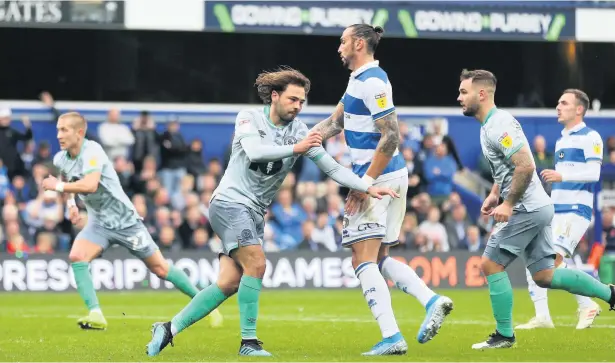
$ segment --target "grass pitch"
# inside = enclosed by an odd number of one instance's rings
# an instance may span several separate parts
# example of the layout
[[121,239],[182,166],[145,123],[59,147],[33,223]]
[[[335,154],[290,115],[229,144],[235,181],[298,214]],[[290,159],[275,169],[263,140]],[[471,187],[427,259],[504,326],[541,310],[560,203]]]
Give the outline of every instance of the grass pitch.
[[[342,290],[265,290],[261,296],[258,335],[267,350],[274,354],[274,358],[242,358],[237,355],[239,346],[239,319],[236,298],[231,298],[220,308],[226,320],[223,328],[211,329],[205,319],[176,336],[174,348],[169,345],[156,359],[145,356],[145,345],[149,341],[151,323],[158,321],[168,321],[189,302],[180,292],[99,293],[99,298],[110,327],[105,331],[83,331],[76,325],[76,319],[87,312],[77,293],[0,293],[0,361],[89,361],[197,361],[204,362],[237,361],[467,361],[615,361],[615,312],[609,312],[606,304],[601,303],[603,311],[590,330],[576,331],[576,303],[573,297],[563,292],[549,292],[550,308],[557,329],[516,331],[517,348],[488,351],[473,351],[470,345],[485,339],[495,328],[487,290],[439,290],[453,299],[455,308],[434,340],[423,345],[416,342],[416,335],[425,311],[415,299],[396,290],[392,290],[394,310],[401,330],[409,344],[407,356],[381,357],[362,357],[360,353],[366,351],[380,340],[380,331],[358,289]],[[534,312],[527,290],[515,290],[514,325],[528,320]]]

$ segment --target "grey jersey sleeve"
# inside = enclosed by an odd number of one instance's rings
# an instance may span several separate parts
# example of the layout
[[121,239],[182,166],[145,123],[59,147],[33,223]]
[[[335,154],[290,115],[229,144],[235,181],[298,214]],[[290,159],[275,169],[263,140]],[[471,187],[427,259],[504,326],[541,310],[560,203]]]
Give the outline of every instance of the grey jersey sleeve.
[[103,166],[108,162],[108,158],[106,154],[102,148],[98,145],[94,145],[90,144],[83,152],[81,157],[83,161],[82,164],[83,171],[82,169],[83,176],[93,172],[101,172],[102,174]]
[[62,161],[65,157],[66,151],[61,150],[55,154],[52,162],[55,168],[57,168],[58,172],[57,176],[60,180],[65,181],[64,173],[62,167]]
[[289,157],[293,156],[293,145],[286,145],[282,146],[272,145],[265,145],[261,143],[261,139],[256,124],[256,119],[250,112],[244,111],[240,111],[237,116],[235,126],[235,136],[240,143],[247,156],[251,162],[267,162],[280,160]]
[[294,152],[293,151],[294,145],[286,145],[282,146],[272,145],[265,145],[260,142],[260,138],[250,137],[241,139],[240,143],[250,161],[253,162],[267,162],[276,161],[293,156]]
[[61,166],[61,161],[64,156],[64,153],[65,155],[66,151],[61,150],[54,155],[53,160],[53,164],[56,168],[60,168]]
[[526,145],[526,138],[518,121],[511,117],[507,117],[507,118],[498,123],[496,127],[491,128],[487,134],[489,143],[493,149],[494,147],[501,152],[507,160],[508,159],[523,147]]
[[257,124],[256,126],[257,121],[255,117],[251,112],[247,111],[240,111],[237,115],[235,125],[235,137],[239,142],[243,139],[248,137],[259,136],[258,129]]
[[351,170],[340,165],[326,152],[322,146],[318,146],[310,149],[306,154],[319,168],[321,170],[338,183],[348,188],[361,191],[366,192],[369,187],[367,183],[356,175]]

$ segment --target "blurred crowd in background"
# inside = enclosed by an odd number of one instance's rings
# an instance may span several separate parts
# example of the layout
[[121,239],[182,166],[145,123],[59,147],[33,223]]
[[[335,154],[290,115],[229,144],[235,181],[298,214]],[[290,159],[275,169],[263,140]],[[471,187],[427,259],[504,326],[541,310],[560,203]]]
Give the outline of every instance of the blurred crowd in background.
[[[96,140],[104,147],[117,172],[124,190],[131,199],[153,237],[162,250],[196,250],[218,252],[222,250],[221,242],[209,225],[209,201],[222,176],[230,158],[231,140],[223,160],[206,157],[201,140],[185,138],[180,131],[181,125],[179,120],[168,122],[164,133],[157,133],[154,119],[145,111],[130,124],[120,123],[121,110],[111,109],[105,122],[88,130],[88,138]],[[397,249],[444,252],[454,250],[481,251],[495,223],[490,216],[480,216],[476,221],[470,217],[459,194],[453,188],[455,174],[463,170],[454,141],[442,131],[445,120],[434,119],[420,138],[406,123],[399,123],[402,140],[400,149],[406,161],[409,177],[407,209]],[[26,132],[20,132],[11,127],[11,105],[0,106],[0,204],[2,208],[0,235],[0,253],[52,253],[56,251],[68,251],[74,238],[87,222],[87,215],[79,199],[82,217],[81,222],[74,226],[68,220],[64,196],[52,191],[43,192],[40,187],[43,178],[50,173],[56,175],[49,144],[56,140],[34,140],[28,117],[21,118]],[[348,191],[326,177],[310,159],[301,157],[265,216],[264,250],[268,252],[299,250],[322,251],[337,251],[341,248],[344,201]],[[326,150],[343,166],[350,167],[350,156],[342,133],[326,142]],[[533,150],[538,169],[553,168],[554,157],[542,136],[533,139]],[[606,209],[603,215],[605,238],[615,247],[614,211]],[[605,139],[605,163],[615,164],[615,135]],[[487,180],[492,181],[489,166],[482,155],[477,172]],[[41,100],[58,115],[52,96],[43,92]],[[586,239],[579,246],[581,254],[589,249]]]

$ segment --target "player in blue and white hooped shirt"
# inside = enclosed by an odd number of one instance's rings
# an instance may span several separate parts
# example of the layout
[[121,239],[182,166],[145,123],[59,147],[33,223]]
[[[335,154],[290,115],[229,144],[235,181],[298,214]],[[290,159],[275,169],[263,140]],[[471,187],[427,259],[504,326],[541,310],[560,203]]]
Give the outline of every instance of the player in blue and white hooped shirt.
[[[555,214],[552,222],[554,247],[557,254],[555,267],[566,268],[574,268],[575,264],[571,258],[579,242],[588,230],[592,219],[595,183],[599,181],[603,154],[603,142],[601,136],[582,121],[589,106],[589,98],[584,92],[576,89],[567,89],[560,97],[557,108],[558,122],[563,125],[562,136],[555,144],[555,170],[544,170],[541,175],[545,181],[553,183],[551,195],[555,209]],[[529,322],[515,327],[519,329],[554,328],[548,307],[547,290],[536,285],[528,273],[528,288],[536,310],[536,315]],[[579,308],[577,329],[589,328],[601,310],[599,305],[588,297],[575,295]]]
[[[374,53],[383,32],[383,28],[362,24],[355,24],[346,28],[342,35],[338,52],[344,65],[352,71],[346,92],[332,115],[315,126],[314,130],[320,131],[324,140],[343,131],[350,151],[353,172],[360,176],[371,185],[386,186],[403,195],[407,195],[408,175],[404,160],[398,149],[400,140],[398,122],[393,101],[391,84],[386,73],[374,58]],[[427,313],[424,321],[419,330],[417,339],[421,344],[431,340],[437,333],[446,317],[454,306],[449,298],[438,295],[431,290],[408,265],[388,257],[388,247],[397,244],[406,208],[406,198],[393,199],[386,197],[376,203],[354,192],[350,192],[346,204],[342,245],[352,249],[352,261],[356,276],[360,280],[364,297],[380,327],[383,340],[363,355],[380,355],[403,354],[407,352],[407,344],[399,330],[392,310],[390,293],[385,278],[393,281],[399,289],[416,297],[426,309]]]

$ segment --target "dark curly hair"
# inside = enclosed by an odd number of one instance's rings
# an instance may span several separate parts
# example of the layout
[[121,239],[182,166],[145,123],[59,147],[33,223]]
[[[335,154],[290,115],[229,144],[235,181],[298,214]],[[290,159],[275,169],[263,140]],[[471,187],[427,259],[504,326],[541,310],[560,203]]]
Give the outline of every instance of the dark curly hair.
[[304,74],[290,67],[284,66],[274,71],[260,73],[255,82],[260,99],[266,104],[272,104],[271,95],[273,91],[280,93],[284,92],[289,84],[292,84],[304,88],[307,96],[310,89],[311,82]]

